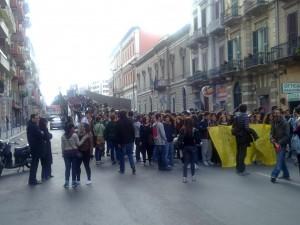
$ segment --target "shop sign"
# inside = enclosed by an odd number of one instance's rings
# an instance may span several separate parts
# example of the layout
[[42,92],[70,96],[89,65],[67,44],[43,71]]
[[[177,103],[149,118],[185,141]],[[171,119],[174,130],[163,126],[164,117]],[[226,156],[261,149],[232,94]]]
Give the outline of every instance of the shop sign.
[[283,93],[287,93],[285,94],[291,93],[295,93],[299,92],[300,94],[300,83],[283,83]]
[[298,93],[293,93],[287,94],[288,101],[291,102],[300,101],[300,92]]

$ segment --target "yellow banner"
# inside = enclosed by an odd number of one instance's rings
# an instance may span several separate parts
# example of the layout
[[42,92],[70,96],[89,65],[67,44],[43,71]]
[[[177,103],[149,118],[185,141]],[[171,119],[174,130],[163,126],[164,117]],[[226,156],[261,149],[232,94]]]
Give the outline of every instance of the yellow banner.
[[[246,164],[252,164],[253,161],[257,161],[265,165],[274,165],[276,161],[276,154],[272,145],[270,142],[270,129],[271,129],[270,125],[260,124],[257,124],[249,126],[257,132],[259,139],[254,142],[247,150],[247,155],[245,161]],[[220,157],[222,163],[222,167],[234,167],[236,164],[236,148],[237,150],[236,142],[236,138],[231,133],[231,126],[218,126],[216,127],[210,127],[209,132],[211,139]]]

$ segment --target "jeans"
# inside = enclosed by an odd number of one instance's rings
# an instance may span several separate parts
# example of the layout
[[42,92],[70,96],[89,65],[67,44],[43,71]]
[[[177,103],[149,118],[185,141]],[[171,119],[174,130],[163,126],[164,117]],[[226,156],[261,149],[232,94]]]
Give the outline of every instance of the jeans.
[[153,149],[152,159],[155,163],[158,159],[157,146],[158,145],[154,145],[153,148]]
[[285,148],[281,148],[281,149],[277,154],[277,161],[275,167],[272,172],[271,176],[275,178],[277,178],[280,172],[282,171],[284,177],[290,177],[288,169],[286,165],[285,158],[286,153]]
[[164,170],[168,168],[167,155],[166,149],[165,145],[156,145],[155,147],[157,155],[158,169],[160,170]]
[[167,161],[169,166],[173,166],[174,165],[173,161],[174,157],[174,143],[172,142],[167,142],[165,146],[166,150],[166,157],[167,155],[166,161]]
[[124,173],[125,171],[125,154],[127,154],[132,170],[133,168],[134,170],[135,166],[133,158],[133,151],[134,143],[130,143],[122,145],[120,151],[119,150],[120,156],[119,154],[120,160],[120,172]]
[[38,167],[39,161],[39,157],[35,155],[32,155],[32,160],[30,169],[29,182],[27,183],[32,184],[33,184],[37,182],[36,175]]
[[88,181],[89,180],[91,180],[91,175],[90,160],[90,156],[85,153],[84,152],[82,158],[78,159],[78,163],[77,176],[77,181],[80,181],[81,169],[81,165],[83,162],[86,172]]
[[117,157],[117,144],[113,143],[115,142],[109,141],[108,140],[107,145],[108,152],[110,152],[111,161],[115,162]]
[[211,140],[207,139],[202,139],[202,162],[207,162],[211,161],[212,157],[212,147]]
[[197,155],[197,148],[194,146],[185,146],[183,150],[184,163],[183,170],[183,177],[187,177],[187,169],[189,162],[191,165],[191,175],[194,176],[195,172],[195,166]]
[[71,168],[72,170],[72,182],[75,182],[76,180],[76,176],[78,172],[78,168],[77,164],[78,162],[78,158],[74,155],[69,154],[64,156],[65,168],[65,181],[68,182],[69,182]]
[[104,146],[104,142],[103,144],[97,145],[95,149],[95,160],[97,161],[101,161],[101,159],[103,155],[105,149]]
[[237,144],[236,162],[236,171],[239,173],[243,173],[245,171],[246,167],[244,162],[246,157],[247,149],[247,145],[243,144]]

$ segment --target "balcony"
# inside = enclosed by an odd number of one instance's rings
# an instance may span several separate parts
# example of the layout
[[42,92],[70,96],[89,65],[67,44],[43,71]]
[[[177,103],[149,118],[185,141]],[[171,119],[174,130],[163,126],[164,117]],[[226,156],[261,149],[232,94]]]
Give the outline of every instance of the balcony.
[[192,76],[188,78],[188,83],[191,85],[196,85],[208,82],[207,71],[198,71],[194,72],[193,76]]
[[295,39],[285,43],[279,45],[272,48],[271,51],[271,60],[276,63],[280,64],[282,63],[286,63],[292,61],[299,61],[300,57],[300,37],[295,38]]
[[224,35],[225,33],[224,23],[224,19],[223,15],[221,16],[217,19],[214,20],[210,22],[208,26],[208,30],[209,34],[215,35],[219,36],[217,35]]
[[222,65],[221,66],[221,76],[229,76],[234,74],[242,70],[242,61],[240,60],[231,60],[227,62]]
[[19,20],[23,20],[24,16],[23,3],[18,0],[10,0],[10,5],[13,12]]
[[0,7],[3,8],[7,8],[5,7],[9,6],[9,0],[0,0]]
[[249,56],[244,59],[244,68],[247,70],[258,70],[268,67],[270,63],[270,53],[268,52],[262,52],[252,55],[251,53]]
[[194,32],[190,38],[187,45],[191,48],[195,48],[199,44],[204,45],[202,44],[207,44],[208,40],[208,37],[206,32],[206,28],[202,28],[204,29],[199,29],[195,31]]
[[247,16],[258,16],[259,14],[263,14],[265,13],[267,9],[269,4],[268,0],[245,0],[244,5],[244,14]]
[[14,45],[11,48],[11,53],[18,65],[23,64],[24,64],[25,60],[23,49],[21,47]]
[[167,80],[163,79],[161,80],[156,80],[154,83],[154,90],[161,91],[167,90],[166,89],[168,85],[168,84]]
[[241,7],[237,6],[239,5],[234,5],[229,8],[225,10],[224,19],[224,25],[228,27],[234,26],[240,23],[242,18]]
[[0,48],[0,62],[1,68],[4,68],[7,72],[10,71],[10,65],[7,57],[1,50]]
[[4,39],[9,37],[9,30],[5,23],[3,19],[0,19],[0,37],[4,38]]
[[12,36],[12,41],[17,42],[21,44],[24,44],[25,40],[25,29],[21,27],[17,29],[16,34],[15,32]]

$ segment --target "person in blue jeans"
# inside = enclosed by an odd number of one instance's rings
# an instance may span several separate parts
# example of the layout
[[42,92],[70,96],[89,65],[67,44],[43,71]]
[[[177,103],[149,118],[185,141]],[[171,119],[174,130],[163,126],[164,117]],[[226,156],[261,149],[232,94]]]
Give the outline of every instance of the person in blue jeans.
[[290,129],[288,122],[285,120],[281,114],[280,110],[276,108],[273,112],[273,121],[271,127],[271,141],[276,149],[277,155],[277,161],[275,167],[272,172],[271,175],[271,183],[275,183],[277,178],[282,170],[283,175],[281,178],[288,180],[290,179],[290,175],[285,161],[286,149],[287,144],[289,143]]
[[127,154],[130,164],[132,170],[132,174],[136,174],[136,170],[133,158],[133,151],[135,135],[134,130],[133,122],[127,118],[126,112],[122,110],[119,114],[119,120],[117,121],[116,128],[116,141],[118,145],[119,151],[120,169],[119,173],[124,174],[125,172],[125,154]]
[[173,160],[174,158],[174,145],[173,140],[175,136],[175,128],[174,123],[170,115],[166,115],[164,118],[164,123],[163,123],[166,136],[167,139],[165,147],[166,149],[166,160],[169,166],[174,166]]
[[161,121],[162,119],[161,113],[160,115],[159,113],[155,115],[155,122],[153,125],[152,130],[155,147],[154,146],[157,156],[158,169],[161,170],[170,170],[171,168],[168,164],[167,160],[166,147],[165,147],[167,140],[164,127]]

